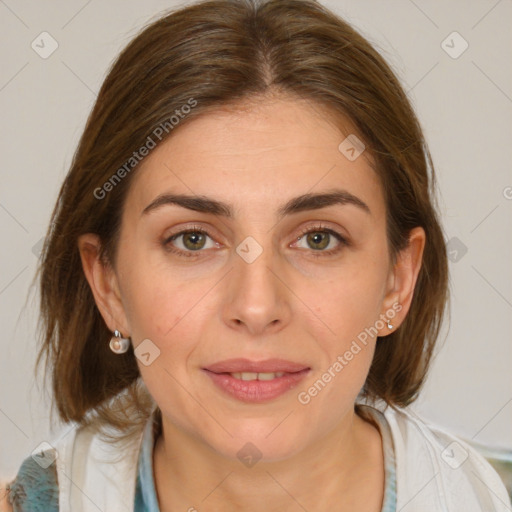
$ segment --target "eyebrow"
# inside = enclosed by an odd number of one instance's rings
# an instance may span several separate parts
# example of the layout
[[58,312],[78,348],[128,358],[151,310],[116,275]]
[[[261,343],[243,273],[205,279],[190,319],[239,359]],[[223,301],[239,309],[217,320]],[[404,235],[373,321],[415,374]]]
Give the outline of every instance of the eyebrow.
[[[372,215],[370,209],[366,203],[346,190],[338,189],[334,189],[321,193],[307,193],[291,199],[279,208],[276,212],[278,219],[288,215],[305,211],[315,210],[335,205],[352,205],[357,207],[366,213]],[[234,216],[233,208],[230,205],[205,196],[166,193],[158,196],[149,205],[144,208],[141,215],[147,214],[166,205],[176,205],[191,210],[223,217],[231,220]]]

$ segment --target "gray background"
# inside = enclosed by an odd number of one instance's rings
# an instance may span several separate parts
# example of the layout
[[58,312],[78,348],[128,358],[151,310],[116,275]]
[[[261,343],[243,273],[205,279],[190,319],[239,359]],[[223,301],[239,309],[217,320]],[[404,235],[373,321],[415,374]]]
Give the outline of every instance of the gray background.
[[[424,392],[412,408],[426,419],[470,440],[512,448],[512,267],[512,175],[511,171],[512,51],[510,40],[512,8],[511,0],[449,1],[356,1],[332,0],[322,2],[342,15],[375,44],[397,72],[419,115],[436,165],[441,191],[441,210],[451,261],[452,317],[447,339],[433,365]],[[0,0],[1,67],[0,72],[1,157],[0,176],[0,319],[2,332],[0,366],[0,478],[12,475],[38,444],[67,429],[49,423],[49,394],[34,376],[37,305],[32,299],[25,303],[36,265],[36,257],[59,187],[66,173],[81,132],[105,73],[113,58],[144,24],[177,3],[153,0],[75,1],[56,0],[51,2]],[[34,42],[40,52],[51,49],[49,36],[39,36],[45,30],[58,42],[58,49],[45,60],[30,46]],[[452,58],[463,49],[464,39],[470,46],[456,58]],[[450,36],[455,30],[463,37]]]

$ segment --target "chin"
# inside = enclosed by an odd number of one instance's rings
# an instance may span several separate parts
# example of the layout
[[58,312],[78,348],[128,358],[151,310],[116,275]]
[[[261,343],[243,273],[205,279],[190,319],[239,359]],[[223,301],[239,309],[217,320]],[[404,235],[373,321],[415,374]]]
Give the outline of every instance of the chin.
[[231,459],[237,459],[248,467],[251,467],[258,462],[275,462],[292,457],[301,450],[306,436],[297,430],[290,429],[290,425],[286,425],[286,420],[279,426],[280,420],[274,418],[263,421],[251,419],[246,421],[241,425],[225,423],[227,429],[234,437],[224,436],[220,439],[204,439],[213,449],[225,457]]

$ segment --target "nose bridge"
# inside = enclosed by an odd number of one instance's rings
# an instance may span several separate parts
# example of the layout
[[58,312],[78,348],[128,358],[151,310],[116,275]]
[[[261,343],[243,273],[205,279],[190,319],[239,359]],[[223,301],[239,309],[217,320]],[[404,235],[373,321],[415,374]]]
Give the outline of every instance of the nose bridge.
[[248,236],[237,245],[233,257],[234,266],[226,306],[226,321],[230,322],[243,323],[253,333],[262,331],[269,325],[283,322],[287,320],[287,302],[285,287],[280,279],[276,276],[280,271],[279,260],[273,246],[272,239],[265,233],[253,236]]
[[276,278],[271,270],[273,270],[275,256],[270,237],[262,235],[258,235],[258,240],[252,236],[247,236],[236,248],[234,259],[237,288],[241,290],[243,295],[250,295],[255,297],[260,293],[269,294],[269,288],[274,288]]

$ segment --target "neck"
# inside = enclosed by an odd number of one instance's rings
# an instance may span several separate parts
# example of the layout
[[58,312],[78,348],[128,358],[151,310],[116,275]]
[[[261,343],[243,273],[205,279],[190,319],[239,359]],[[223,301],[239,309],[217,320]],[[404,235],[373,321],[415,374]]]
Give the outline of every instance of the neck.
[[176,510],[221,510],[228,512],[247,510],[258,512],[306,510],[310,511],[334,509],[379,512],[382,503],[384,490],[384,477],[382,443],[378,429],[351,411],[336,428],[289,458],[269,462],[263,458],[253,465],[245,465],[237,458],[228,458],[217,452],[201,440],[163,418],[161,435],[157,439],[154,452],[154,465],[155,483],[161,512],[168,512]]

